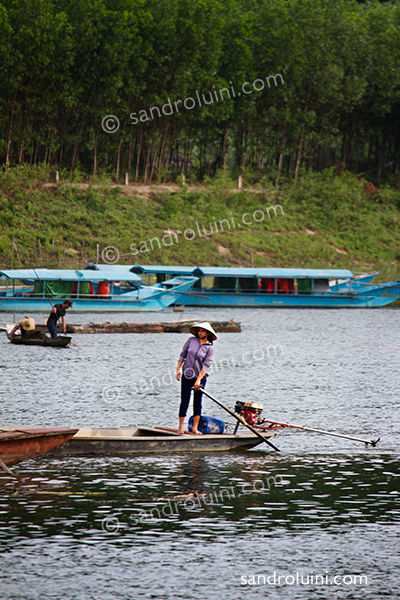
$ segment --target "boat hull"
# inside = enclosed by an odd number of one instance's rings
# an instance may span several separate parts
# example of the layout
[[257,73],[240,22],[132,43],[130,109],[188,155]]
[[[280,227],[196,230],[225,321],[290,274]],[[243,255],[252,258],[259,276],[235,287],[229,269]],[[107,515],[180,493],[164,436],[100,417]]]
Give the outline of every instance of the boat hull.
[[[237,434],[206,434],[201,436],[192,434],[178,435],[171,430],[139,428],[140,429],[80,429],[78,433],[65,444],[55,449],[50,453],[65,456],[111,455],[126,454],[170,453],[195,452],[220,452],[238,449],[249,449],[263,443],[261,439],[251,433]],[[265,437],[271,437],[275,434],[268,433]]]
[[[181,296],[176,303],[191,306],[216,307],[261,308],[380,308],[400,299],[400,280],[375,285],[370,283],[379,273],[375,272],[355,277],[350,270],[338,269],[254,268],[208,267],[167,267],[160,265],[134,265],[130,270],[145,277],[153,275],[161,276],[169,274],[180,275],[183,269],[200,279],[192,290],[200,297]],[[214,279],[212,287],[207,285],[210,279]]]
[[334,293],[330,292],[310,295],[290,294],[242,293],[217,292],[210,290],[200,291],[196,290],[196,294],[204,294],[208,299],[190,297],[186,296],[177,302],[189,306],[197,306],[230,308],[234,307],[243,308],[357,308],[377,308],[385,306],[400,298],[400,287],[387,286],[376,290],[364,290],[357,293]]
[[[73,308],[69,309],[67,313],[78,312],[157,312],[167,307],[176,301],[175,295],[170,293],[166,293],[158,295],[156,298],[143,300],[134,298],[126,299],[117,297],[114,299],[73,299]],[[0,311],[9,312],[50,312],[51,307],[48,299],[34,298],[27,297],[23,298],[4,297],[0,297]],[[53,304],[59,300],[52,298],[51,300]]]
[[54,347],[66,347],[70,343],[72,338],[67,336],[59,336],[55,338],[49,338],[45,340],[41,339],[30,339],[24,340],[24,338],[20,336],[12,336],[11,343],[15,345],[35,346]]
[[[141,286],[138,290],[119,293],[105,297],[94,296],[86,297],[75,297],[70,294],[64,297],[72,299],[73,306],[68,312],[158,312],[175,303],[179,296],[179,292],[186,292],[199,279],[194,276],[183,276],[174,278],[153,286]],[[0,311],[9,312],[49,312],[52,306],[61,300],[60,296],[47,298],[46,296],[34,297],[32,290],[23,292],[15,292],[8,290],[0,293]],[[5,271],[1,272],[10,280],[24,278],[23,272]],[[77,277],[73,277],[74,272],[63,276],[63,281],[69,281],[76,282]],[[90,281],[89,274],[97,272],[86,271],[86,279]],[[25,275],[36,281],[38,276]],[[43,281],[51,276],[43,274]],[[52,274],[53,281],[56,275]],[[60,270],[61,276],[64,271]],[[116,279],[115,274],[112,279]]]
[[68,441],[73,435],[77,433],[78,429],[62,428],[23,428],[19,429],[0,429],[0,459],[8,466],[22,462],[43,454]]

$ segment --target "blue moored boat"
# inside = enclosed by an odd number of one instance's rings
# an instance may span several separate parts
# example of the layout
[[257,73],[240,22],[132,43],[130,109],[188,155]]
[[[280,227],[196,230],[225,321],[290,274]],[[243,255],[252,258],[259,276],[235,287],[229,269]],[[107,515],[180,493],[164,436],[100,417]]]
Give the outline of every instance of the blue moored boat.
[[[370,283],[377,273],[354,277],[351,271],[342,269],[253,268],[207,267],[190,267],[150,265],[137,265],[132,266],[131,271],[142,275],[143,279],[151,275],[156,275],[158,280],[162,277],[182,274],[196,276],[198,279],[192,289],[200,297],[180,297],[176,303],[197,306],[232,307],[303,308],[369,308],[385,306],[400,298],[400,280],[374,285]],[[203,299],[202,295],[209,297]]]
[[[0,278],[5,279],[5,288],[0,293],[0,311],[15,312],[48,312],[50,308],[49,299],[52,303],[62,299],[71,299],[73,303],[72,311],[85,312],[126,312],[159,311],[177,302],[180,292],[186,292],[197,280],[196,276],[179,276],[153,286],[145,286],[138,275],[130,271],[130,267],[111,268],[74,270],[50,269],[24,269],[0,271]],[[25,287],[16,287],[20,281]]]

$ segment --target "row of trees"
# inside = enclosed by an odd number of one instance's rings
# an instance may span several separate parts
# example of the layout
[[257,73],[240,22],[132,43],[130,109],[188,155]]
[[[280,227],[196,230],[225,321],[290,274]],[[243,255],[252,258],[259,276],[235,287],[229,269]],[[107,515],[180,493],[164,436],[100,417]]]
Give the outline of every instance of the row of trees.
[[[400,6],[396,2],[325,0],[3,0],[0,9],[0,160],[4,165],[48,163],[71,171],[76,168],[95,174],[104,167],[118,177],[129,171],[131,181],[165,181],[180,171],[201,178],[225,165],[252,178],[268,177],[276,183],[288,174],[296,179],[303,168],[321,169],[332,165],[358,173],[369,172],[379,180],[398,171],[400,144]],[[116,115],[121,126],[116,130],[116,120],[103,120],[106,115]],[[229,98],[225,91],[221,100],[220,90],[233,90]],[[214,103],[201,101],[214,97]],[[197,101],[184,103],[187,97]]]

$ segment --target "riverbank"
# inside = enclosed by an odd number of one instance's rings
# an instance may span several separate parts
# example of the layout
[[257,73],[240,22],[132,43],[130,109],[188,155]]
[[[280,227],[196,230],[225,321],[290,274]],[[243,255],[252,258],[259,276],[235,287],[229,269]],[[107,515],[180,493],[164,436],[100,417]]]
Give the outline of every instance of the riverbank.
[[[346,173],[339,176],[332,170],[306,176],[298,183],[275,188],[254,187],[238,190],[235,182],[224,173],[205,184],[172,184],[148,186],[123,186],[109,180],[51,182],[49,170],[19,168],[3,171],[0,175],[0,210],[1,218],[0,263],[2,267],[39,266],[70,268],[83,267],[89,260],[114,261],[116,257],[119,263],[215,265],[224,266],[267,266],[323,268],[350,268],[354,273],[380,270],[380,281],[400,278],[400,190],[384,186],[378,189],[363,180]],[[116,249],[110,254],[104,250],[109,247]]]

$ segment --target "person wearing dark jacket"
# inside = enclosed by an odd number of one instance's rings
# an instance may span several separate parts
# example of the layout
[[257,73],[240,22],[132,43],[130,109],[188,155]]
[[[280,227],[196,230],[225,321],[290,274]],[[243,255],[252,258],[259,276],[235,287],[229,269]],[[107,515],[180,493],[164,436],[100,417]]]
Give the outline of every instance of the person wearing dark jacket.
[[47,328],[52,338],[56,338],[58,336],[57,327],[57,321],[61,316],[62,322],[62,328],[64,335],[66,332],[66,322],[65,318],[66,310],[72,306],[72,302],[70,300],[66,300],[61,304],[55,304],[51,311],[47,320]]

